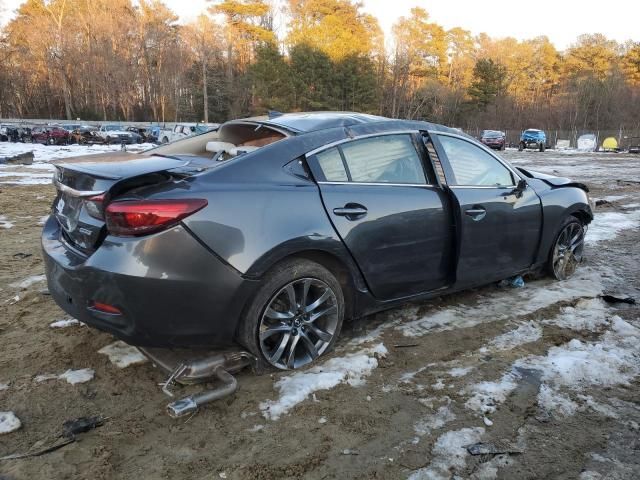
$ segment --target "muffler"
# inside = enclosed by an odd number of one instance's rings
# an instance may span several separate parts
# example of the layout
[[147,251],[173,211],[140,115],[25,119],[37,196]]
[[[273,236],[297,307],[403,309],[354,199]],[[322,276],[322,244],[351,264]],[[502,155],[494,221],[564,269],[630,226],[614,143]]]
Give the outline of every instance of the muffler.
[[177,383],[187,385],[215,380],[222,383],[218,387],[179,399],[167,405],[167,411],[169,415],[175,418],[193,413],[201,406],[207,403],[221,399],[233,394],[237,390],[238,384],[233,374],[248,366],[256,366],[257,360],[254,356],[244,351],[208,352],[195,357],[192,351],[187,352],[165,349],[140,348],[138,349],[156,365],[169,373],[169,377],[162,384],[162,391],[168,396],[173,397],[172,387]]

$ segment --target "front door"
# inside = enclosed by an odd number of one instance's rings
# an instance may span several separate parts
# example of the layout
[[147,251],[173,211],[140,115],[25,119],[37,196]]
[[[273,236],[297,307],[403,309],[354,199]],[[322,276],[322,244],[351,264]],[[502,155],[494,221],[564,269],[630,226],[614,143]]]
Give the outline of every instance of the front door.
[[522,190],[515,189],[520,177],[490,153],[464,138],[443,134],[438,134],[439,153],[447,158],[453,179],[449,179],[450,188],[458,204],[459,252],[456,274],[458,285],[480,284],[508,277],[526,269],[532,265],[537,253],[542,225],[542,209],[539,197],[529,186]]
[[453,242],[451,209],[446,195],[433,179],[433,173],[425,169],[421,147],[416,148],[416,136],[409,133],[376,136],[353,140],[320,152],[309,158],[309,163],[317,179],[326,210],[332,223],[359,266],[373,295],[381,299],[394,299],[437,289],[448,285],[451,280]]

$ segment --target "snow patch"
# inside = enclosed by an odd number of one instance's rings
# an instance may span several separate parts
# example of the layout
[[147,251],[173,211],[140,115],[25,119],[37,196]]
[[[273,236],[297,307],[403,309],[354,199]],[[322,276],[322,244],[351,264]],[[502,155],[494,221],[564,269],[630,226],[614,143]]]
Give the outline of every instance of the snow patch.
[[605,309],[605,305],[603,301],[599,299],[581,299],[576,303],[575,307],[563,307],[559,315],[551,319],[543,320],[542,324],[547,325],[549,324],[578,331],[588,330],[589,331],[596,331],[601,327],[608,324]]
[[490,347],[500,351],[512,349],[520,345],[537,341],[542,337],[542,329],[533,322],[528,322],[511,331],[505,333],[493,339],[490,343]]
[[460,328],[469,328],[479,324],[503,320],[511,318],[515,315],[523,315],[531,313],[559,302],[584,297],[594,297],[602,293],[602,272],[587,268],[583,268],[578,270],[574,276],[567,280],[559,282],[545,279],[531,282],[523,289],[496,290],[487,294],[477,304],[467,305],[463,303],[440,310],[413,321],[396,326],[405,336],[412,337],[422,336],[428,333],[450,330]]
[[282,377],[275,383],[275,388],[279,390],[279,400],[268,400],[260,404],[260,408],[263,412],[263,416],[268,419],[277,420],[297,405],[302,402],[315,392],[321,390],[328,390],[342,383],[346,383],[352,386],[358,386],[363,384],[366,378],[379,365],[376,355],[384,357],[387,353],[387,349],[381,343],[372,347],[363,349],[358,352],[339,357],[332,358],[321,364],[314,366],[308,370],[296,372]]
[[563,416],[571,416],[579,409],[579,405],[575,402],[571,400],[568,396],[564,395],[544,384],[541,384],[537,399],[538,405],[547,412],[551,412],[559,414]]
[[36,275],[28,277],[21,281],[10,284],[11,287],[21,289],[27,289],[32,285],[46,280],[46,276],[43,274],[41,275]]
[[416,445],[419,441],[420,437],[430,434],[434,430],[441,428],[446,424],[456,419],[456,415],[450,409],[449,405],[445,405],[438,408],[436,412],[427,416],[419,421],[414,426],[414,431],[419,436],[415,438],[412,443]]
[[612,212],[596,213],[593,221],[589,226],[585,239],[585,243],[589,245],[593,245],[599,242],[613,239],[622,231],[640,227],[640,210],[636,210],[629,212]]
[[0,215],[0,228],[11,229],[14,225],[12,222],[8,221],[6,216],[2,215]]
[[1,391],[5,390],[9,388],[9,385],[8,384],[0,383],[0,391]]
[[9,411],[10,412],[0,412],[0,434],[5,434],[10,433],[19,429],[22,425],[19,419],[14,413]]
[[564,345],[551,348],[545,357],[530,357],[516,362],[516,367],[531,368],[542,371],[542,380],[558,386],[565,386],[578,390],[590,385],[607,386],[619,384],[627,384],[640,373],[640,363],[637,359],[640,355],[640,330],[615,315],[612,319],[612,326],[598,342],[584,342],[574,339]]
[[471,396],[464,406],[479,413],[487,414],[495,412],[499,404],[504,402],[511,391],[516,388],[519,377],[514,373],[510,372],[502,376],[500,380],[495,382],[487,381],[481,382],[467,387],[460,392],[462,394],[470,394]]
[[97,352],[100,354],[107,355],[110,361],[119,368],[125,368],[129,366],[145,363],[148,359],[136,348],[127,344],[122,341],[117,341],[104,347]]
[[460,377],[465,376],[472,371],[476,367],[470,366],[466,367],[457,367],[453,368],[448,371],[448,374],[453,377]]
[[409,480],[447,480],[451,479],[453,472],[463,474],[466,464],[466,458],[469,454],[466,450],[465,446],[470,444],[477,443],[481,438],[485,431],[483,427],[476,427],[474,428],[464,428],[459,430],[446,432],[438,438],[432,450],[432,460],[430,466],[415,471],[409,476]]

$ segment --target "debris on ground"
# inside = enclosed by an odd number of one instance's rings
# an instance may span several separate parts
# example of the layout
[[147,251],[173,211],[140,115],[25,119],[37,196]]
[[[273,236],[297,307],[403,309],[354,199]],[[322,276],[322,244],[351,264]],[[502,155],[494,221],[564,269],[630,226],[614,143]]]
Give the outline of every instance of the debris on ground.
[[19,259],[24,259],[33,256],[33,254],[27,253],[19,252],[15,254],[13,254],[13,257]]
[[108,356],[109,360],[119,368],[125,368],[132,365],[142,364],[149,360],[136,348],[127,344],[122,341],[117,341],[104,347],[97,352]]
[[70,326],[79,325],[80,323],[77,319],[73,318],[69,319],[65,319],[53,322],[49,325],[51,329],[52,328],[66,328]]
[[36,376],[34,380],[37,383],[41,383],[47,381],[56,379],[63,380],[72,385],[80,383],[86,383],[94,378],[95,372],[93,369],[85,368],[86,369],[72,370],[70,369],[61,374],[45,374]]
[[[80,417],[76,419],[68,420],[63,423],[62,433],[55,438],[54,442],[44,448],[38,450],[8,455],[0,458],[0,460],[12,460],[40,456],[57,450],[76,441],[77,439],[76,435],[87,432],[98,427],[102,426],[107,419],[101,416],[95,416],[91,417]],[[40,446],[44,442],[40,441],[33,446]]]
[[619,297],[611,295],[606,294],[601,297],[605,302],[614,304],[617,303],[623,303],[633,305],[637,304],[635,298],[629,297]]
[[21,428],[21,422],[17,416],[12,412],[0,412],[0,434],[5,434],[13,432]]
[[8,157],[4,157],[0,158],[0,164],[25,165],[33,165],[34,155],[33,151],[30,152],[27,152]]
[[502,442],[490,443],[481,442],[465,446],[470,455],[488,455],[511,454],[519,454],[523,453],[523,450],[518,448],[507,442]]
[[69,438],[75,438],[76,435],[80,433],[84,433],[103,425],[106,419],[101,416],[94,416],[90,417],[81,417],[63,422],[62,436]]
[[500,281],[498,284],[499,287],[503,287],[522,288],[526,285],[522,276],[519,275],[514,277]]

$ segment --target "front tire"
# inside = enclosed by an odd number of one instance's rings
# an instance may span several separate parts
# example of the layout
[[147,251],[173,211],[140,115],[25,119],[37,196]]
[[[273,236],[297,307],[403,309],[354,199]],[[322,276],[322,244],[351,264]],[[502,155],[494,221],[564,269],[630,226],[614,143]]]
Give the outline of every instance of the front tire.
[[262,365],[284,370],[297,369],[309,364],[332,349],[339,335],[344,317],[344,298],[341,286],[332,273],[320,264],[304,259],[290,259],[278,265],[265,275],[262,286],[254,297],[243,315],[238,334],[238,341],[257,357]]
[[558,280],[564,280],[569,278],[574,274],[577,267],[582,261],[583,257],[585,230],[583,223],[577,218],[572,215],[565,219],[560,228],[550,252],[547,269],[552,276]]
[[518,151],[520,151],[520,152],[524,150],[525,146],[524,142],[520,142],[518,147]]

